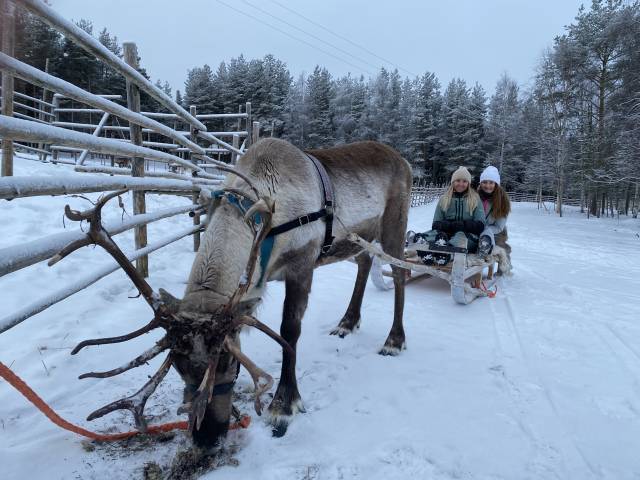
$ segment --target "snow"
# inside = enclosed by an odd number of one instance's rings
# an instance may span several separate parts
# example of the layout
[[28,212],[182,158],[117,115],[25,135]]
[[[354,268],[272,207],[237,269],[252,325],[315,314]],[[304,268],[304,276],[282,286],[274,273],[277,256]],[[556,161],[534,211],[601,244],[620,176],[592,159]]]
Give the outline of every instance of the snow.
[[[378,291],[369,283],[363,305],[361,330],[341,340],[328,334],[345,312],[355,277],[356,266],[346,261],[317,270],[298,350],[298,383],[307,413],[298,415],[283,438],[273,438],[263,419],[254,415],[249,394],[239,406],[254,418],[248,430],[230,433],[228,443],[237,445],[239,466],[218,468],[201,478],[212,479],[510,479],[637,479],[640,474],[640,331],[638,320],[640,261],[640,222],[632,219],[588,219],[569,207],[563,219],[539,209],[533,204],[516,204],[509,222],[515,276],[500,280],[496,299],[481,298],[466,306],[454,304],[445,281],[422,279],[407,285],[405,319],[408,349],[395,359],[377,355],[391,325],[394,293]],[[118,272],[0,335],[0,360],[22,377],[64,418],[96,431],[131,429],[129,413],[116,413],[89,423],[83,419],[94,409],[137,390],[164,360],[162,354],[147,365],[110,379],[76,379],[82,372],[111,369],[137,356],[162,335],[157,331],[125,344],[87,348],[74,357],[68,351],[82,339],[123,334],[149,322],[151,311],[136,294],[122,272]],[[86,452],[81,438],[55,427],[12,389],[0,381],[0,461],[3,479],[140,478],[144,463],[153,460],[166,465],[187,442],[182,434],[165,443],[98,446]],[[7,314],[82,274],[96,270],[109,259],[97,249],[84,248],[50,268],[41,263],[0,278],[0,302]],[[62,230],[62,209],[66,202],[79,209],[84,201],[76,198],[24,198],[0,204],[0,249]],[[181,297],[193,258],[191,239],[182,239],[150,256],[151,284]],[[183,383],[173,370],[148,404],[153,423],[175,420]],[[243,333],[243,350],[263,369],[277,378],[281,356],[277,345],[258,332]],[[258,318],[277,330],[284,294],[282,283],[271,283]],[[150,224],[150,242],[190,225],[191,219],[185,215]],[[69,168],[16,160],[17,175],[67,175]],[[410,227],[419,231],[428,228],[435,208],[431,205],[410,210]],[[167,196],[149,196],[149,211],[181,205],[188,200]],[[238,386],[245,393],[253,389],[249,375],[242,371]],[[133,243],[131,231],[117,236],[118,243],[130,248]],[[120,213],[115,207],[105,212],[106,220],[117,219]]]

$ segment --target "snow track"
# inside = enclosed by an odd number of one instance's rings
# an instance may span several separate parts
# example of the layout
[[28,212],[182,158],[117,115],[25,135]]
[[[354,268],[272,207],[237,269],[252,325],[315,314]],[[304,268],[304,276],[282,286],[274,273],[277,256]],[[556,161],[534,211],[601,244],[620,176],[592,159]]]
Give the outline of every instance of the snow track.
[[[443,480],[638,480],[640,476],[640,289],[640,224],[637,220],[589,219],[569,208],[561,219],[527,204],[516,204],[509,222],[515,276],[499,280],[497,298],[482,298],[466,306],[454,304],[447,283],[433,278],[419,279],[407,285],[405,311],[407,350],[392,359],[376,354],[390,330],[393,312],[393,291],[383,292],[368,284],[363,304],[361,329],[342,339],[329,335],[347,308],[357,268],[348,261],[317,269],[298,348],[298,384],[307,413],[295,417],[285,437],[275,439],[263,419],[254,416],[250,429],[230,434],[228,443],[237,447],[238,467],[224,467],[202,477],[208,479],[389,480],[413,478]],[[0,336],[0,360],[9,365],[66,418],[97,431],[129,429],[130,417],[122,412],[89,423],[83,420],[87,413],[140,387],[160,360],[112,379],[77,380],[78,373],[117,366],[153,345],[155,332],[123,345],[96,347],[71,357],[69,347],[86,338],[115,335],[134,329],[149,321],[149,311],[142,300],[126,298],[135,293],[123,274],[115,273]],[[81,439],[54,427],[3,382],[0,386],[0,462],[2,479],[140,479],[144,463],[153,460],[165,466],[187,442],[182,433],[165,443],[99,446],[93,451],[83,451]],[[0,302],[5,316],[38,297],[100,267],[109,259],[99,250],[83,249],[50,269],[41,263],[0,278]],[[0,203],[0,249],[62,231],[61,213],[65,202],[80,208],[80,199],[32,198]],[[150,256],[151,284],[181,296],[193,257],[190,238],[175,243]],[[172,371],[148,404],[156,422],[175,420],[183,383]],[[255,333],[242,335],[243,349],[264,369],[277,378],[281,363],[278,347]],[[257,315],[270,326],[278,330],[284,292],[282,283],[272,282]],[[162,238],[192,223],[187,215],[150,224],[150,240]],[[15,160],[19,175],[54,175],[65,168]],[[434,206],[411,209],[409,227],[418,232],[429,229]],[[252,414],[251,379],[242,371],[238,382],[241,410]],[[183,205],[185,199],[152,196],[149,211]],[[130,232],[116,237],[127,248],[133,243]],[[116,209],[105,212],[107,220],[120,218]]]

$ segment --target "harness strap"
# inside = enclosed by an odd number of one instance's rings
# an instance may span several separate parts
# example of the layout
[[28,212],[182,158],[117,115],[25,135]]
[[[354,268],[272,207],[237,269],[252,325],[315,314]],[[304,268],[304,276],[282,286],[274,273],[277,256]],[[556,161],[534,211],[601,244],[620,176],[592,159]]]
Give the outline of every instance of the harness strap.
[[267,237],[273,237],[299,227],[318,220],[322,218],[327,216],[327,212],[325,208],[321,209],[321,210],[298,217],[290,221],[272,228],[267,235]]
[[324,197],[324,208],[326,225],[325,236],[322,248],[321,249],[321,256],[326,255],[331,247],[335,237],[332,235],[334,214],[335,200],[332,184],[326,170],[320,161],[314,156],[306,152],[305,151],[306,156],[310,159],[316,168],[320,177],[322,185]]

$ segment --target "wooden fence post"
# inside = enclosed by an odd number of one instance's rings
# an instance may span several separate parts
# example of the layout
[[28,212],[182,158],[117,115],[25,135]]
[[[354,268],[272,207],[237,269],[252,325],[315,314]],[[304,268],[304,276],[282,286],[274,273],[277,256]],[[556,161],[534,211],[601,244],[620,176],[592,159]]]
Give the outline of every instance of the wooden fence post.
[[259,140],[260,130],[260,122],[255,121],[253,122],[252,123],[252,144],[257,142]]
[[[45,114],[46,110],[46,106],[43,104],[41,104],[40,107],[42,111],[39,115],[40,120],[50,122],[50,118]],[[45,88],[43,88],[42,95],[42,101],[46,103],[48,95],[48,90]],[[45,73],[49,73],[50,67],[50,59],[46,57],[45,64]],[[46,150],[48,146],[43,143],[39,143],[38,147],[42,150]],[[46,154],[40,152],[39,157],[43,160],[41,161],[46,161]]]
[[[232,141],[232,146],[237,149],[239,149],[240,145],[240,138],[239,134],[233,134]],[[231,163],[232,165],[236,165],[238,157],[238,153],[232,152],[231,155]]]
[[[60,105],[60,97],[54,94],[53,98],[52,99],[52,104],[54,105],[52,113],[54,114],[54,121],[55,123],[59,122],[60,118],[60,114],[58,110],[58,109]],[[57,149],[52,149],[52,162],[54,163],[58,160],[59,154],[59,150]]]
[[[15,26],[15,5],[13,0],[3,0],[0,9],[2,25],[2,37],[1,42],[2,52],[11,57],[14,56]],[[13,108],[14,78],[8,72],[2,71],[2,115],[13,116]],[[14,151],[12,139],[7,138],[3,138],[1,143],[2,147],[2,155],[1,176],[13,176],[13,159]]]
[[[140,92],[138,87],[127,79],[126,83],[127,97],[127,105],[130,110],[134,112],[140,112]],[[125,42],[123,45],[124,61],[134,69],[138,69],[138,54],[136,44],[132,42]],[[142,214],[146,213],[146,208],[145,195],[144,191],[133,191],[133,207],[134,215]],[[135,228],[135,246],[136,250],[143,248],[147,246],[147,230],[146,225],[142,225]],[[142,127],[130,121],[130,135],[131,141],[134,145],[143,146]],[[144,158],[135,156],[132,160],[132,177],[144,177]],[[148,256],[145,255],[136,260],[136,270],[146,278],[149,275],[148,270]]]
[[[199,231],[193,234],[193,244],[194,252],[198,251],[200,244],[200,233]],[[190,133],[190,137],[192,141],[197,142],[197,129],[191,124],[189,124]],[[192,163],[197,164],[201,160],[201,156],[192,152],[191,152],[190,156]],[[191,105],[189,112],[195,119],[197,112],[197,108],[195,105]],[[197,226],[200,222],[200,216],[196,213],[193,218],[193,224]],[[192,197],[193,203],[196,204],[198,203],[198,193],[194,193]]]
[[246,147],[248,148],[251,146],[253,138],[252,131],[252,121],[251,106],[251,102],[246,102],[246,108],[245,106],[247,116],[246,119],[246,129],[248,134],[246,138]]

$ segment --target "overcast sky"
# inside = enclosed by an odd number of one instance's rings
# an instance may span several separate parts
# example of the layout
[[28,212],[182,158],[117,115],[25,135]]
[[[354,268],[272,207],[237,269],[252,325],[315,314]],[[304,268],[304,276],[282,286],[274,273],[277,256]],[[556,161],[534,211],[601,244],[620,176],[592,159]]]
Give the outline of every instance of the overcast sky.
[[278,0],[103,0],[50,0],[52,7],[67,18],[77,20],[84,18],[93,22],[95,34],[104,27],[121,41],[137,42],[142,64],[153,79],[167,80],[173,88],[183,90],[188,69],[207,63],[215,70],[220,62],[243,54],[248,59],[262,57],[269,53],[286,62],[292,75],[312,71],[316,64],[326,66],[333,75],[351,74],[370,76],[382,66],[399,69],[402,76],[420,75],[426,71],[434,71],[444,86],[454,77],[461,77],[471,85],[477,81],[491,94],[500,74],[505,71],[523,85],[528,84],[541,54],[574,18],[583,0],[401,0],[383,2],[372,0],[336,0],[310,1]]

